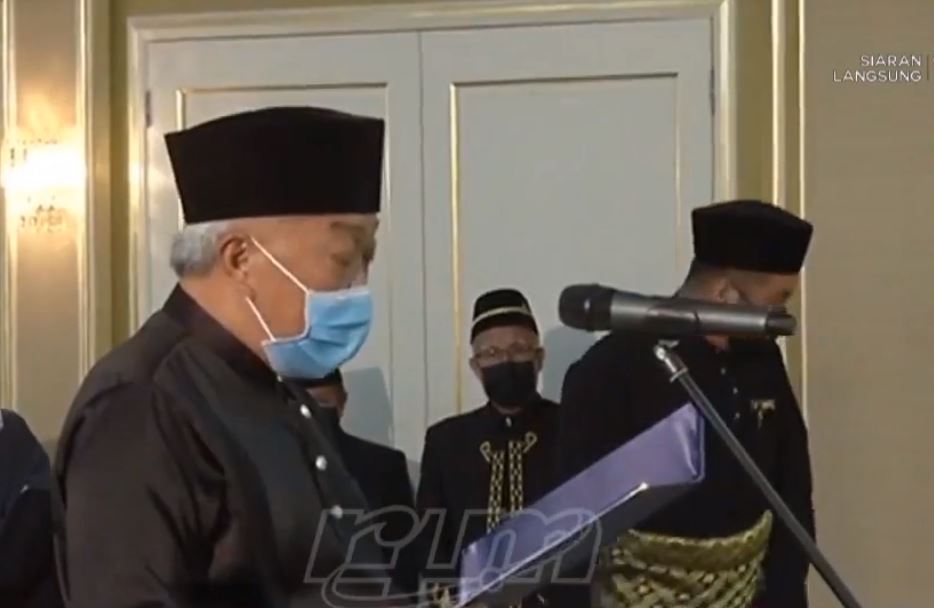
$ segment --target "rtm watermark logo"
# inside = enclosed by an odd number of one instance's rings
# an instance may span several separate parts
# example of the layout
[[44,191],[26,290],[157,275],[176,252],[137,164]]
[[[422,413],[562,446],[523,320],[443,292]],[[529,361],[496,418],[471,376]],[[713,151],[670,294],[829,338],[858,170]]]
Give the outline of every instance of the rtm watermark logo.
[[[472,597],[508,585],[526,588],[540,588],[552,584],[586,583],[591,580],[597,560],[601,536],[600,522],[593,513],[577,508],[549,516],[531,508],[512,515],[511,524],[497,529],[483,546],[474,545],[466,552],[465,534],[475,520],[486,522],[486,510],[468,511],[456,527],[444,526],[445,510],[432,510],[419,515],[407,507],[388,507],[374,511],[345,511],[338,527],[326,513],[320,520],[305,574],[305,584],[316,588],[325,604],[337,608],[421,608],[458,605],[465,595]],[[404,553],[413,550],[419,554],[418,562],[425,575],[421,592],[413,595],[399,592],[392,583],[391,573],[406,560]],[[386,539],[386,520],[404,518],[412,525],[404,538]],[[443,529],[460,531],[452,545],[441,548]],[[565,559],[572,551],[575,555],[573,573],[569,574]],[[339,565],[327,557],[342,553],[346,556]],[[461,570],[457,572],[457,561],[462,561]]]
[[877,53],[859,55],[856,65],[842,69],[834,69],[832,75],[834,83],[861,84],[915,84],[930,81],[931,62],[934,58],[929,54],[912,54]]

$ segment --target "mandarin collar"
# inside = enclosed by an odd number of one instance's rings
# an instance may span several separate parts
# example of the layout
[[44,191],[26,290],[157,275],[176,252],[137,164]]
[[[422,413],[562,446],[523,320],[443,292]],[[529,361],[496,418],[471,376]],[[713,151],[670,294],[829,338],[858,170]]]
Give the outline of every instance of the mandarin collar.
[[488,401],[483,408],[484,416],[499,428],[506,430],[518,429],[526,427],[529,423],[543,408],[544,399],[540,395],[536,395],[534,400],[514,414],[505,414]]

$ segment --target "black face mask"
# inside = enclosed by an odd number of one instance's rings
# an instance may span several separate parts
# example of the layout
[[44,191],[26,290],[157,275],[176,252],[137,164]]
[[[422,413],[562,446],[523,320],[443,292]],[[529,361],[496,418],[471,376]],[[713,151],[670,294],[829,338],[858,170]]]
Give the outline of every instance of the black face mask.
[[520,362],[508,361],[491,366],[481,368],[482,381],[486,394],[493,403],[507,408],[522,407],[529,404],[537,394],[537,376],[534,361]]

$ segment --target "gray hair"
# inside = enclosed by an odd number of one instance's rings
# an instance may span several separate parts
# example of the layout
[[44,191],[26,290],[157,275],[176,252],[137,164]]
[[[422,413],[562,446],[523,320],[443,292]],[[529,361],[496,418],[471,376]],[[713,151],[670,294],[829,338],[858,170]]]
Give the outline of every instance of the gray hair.
[[178,277],[205,274],[217,260],[219,253],[217,246],[220,239],[229,228],[229,221],[212,221],[187,225],[178,232],[173,239],[170,255],[170,264]]

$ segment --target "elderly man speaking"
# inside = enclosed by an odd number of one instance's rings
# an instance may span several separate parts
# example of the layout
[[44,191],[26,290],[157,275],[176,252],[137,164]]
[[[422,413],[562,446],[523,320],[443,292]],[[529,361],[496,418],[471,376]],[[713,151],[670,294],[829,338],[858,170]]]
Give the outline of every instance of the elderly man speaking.
[[55,471],[64,515],[57,543],[64,587],[72,608],[348,606],[371,595],[367,605],[388,605],[382,570],[361,567],[334,579],[348,563],[371,564],[378,547],[357,538],[353,511],[364,508],[363,497],[316,419],[316,403],[281,379],[323,377],[356,354],[368,335],[372,306],[365,280],[374,249],[380,199],[384,126],[383,121],[310,107],[272,108],[224,117],[166,137],[186,223],[170,255],[180,282],[164,304],[130,340],[107,355],[84,380],[65,424]]

